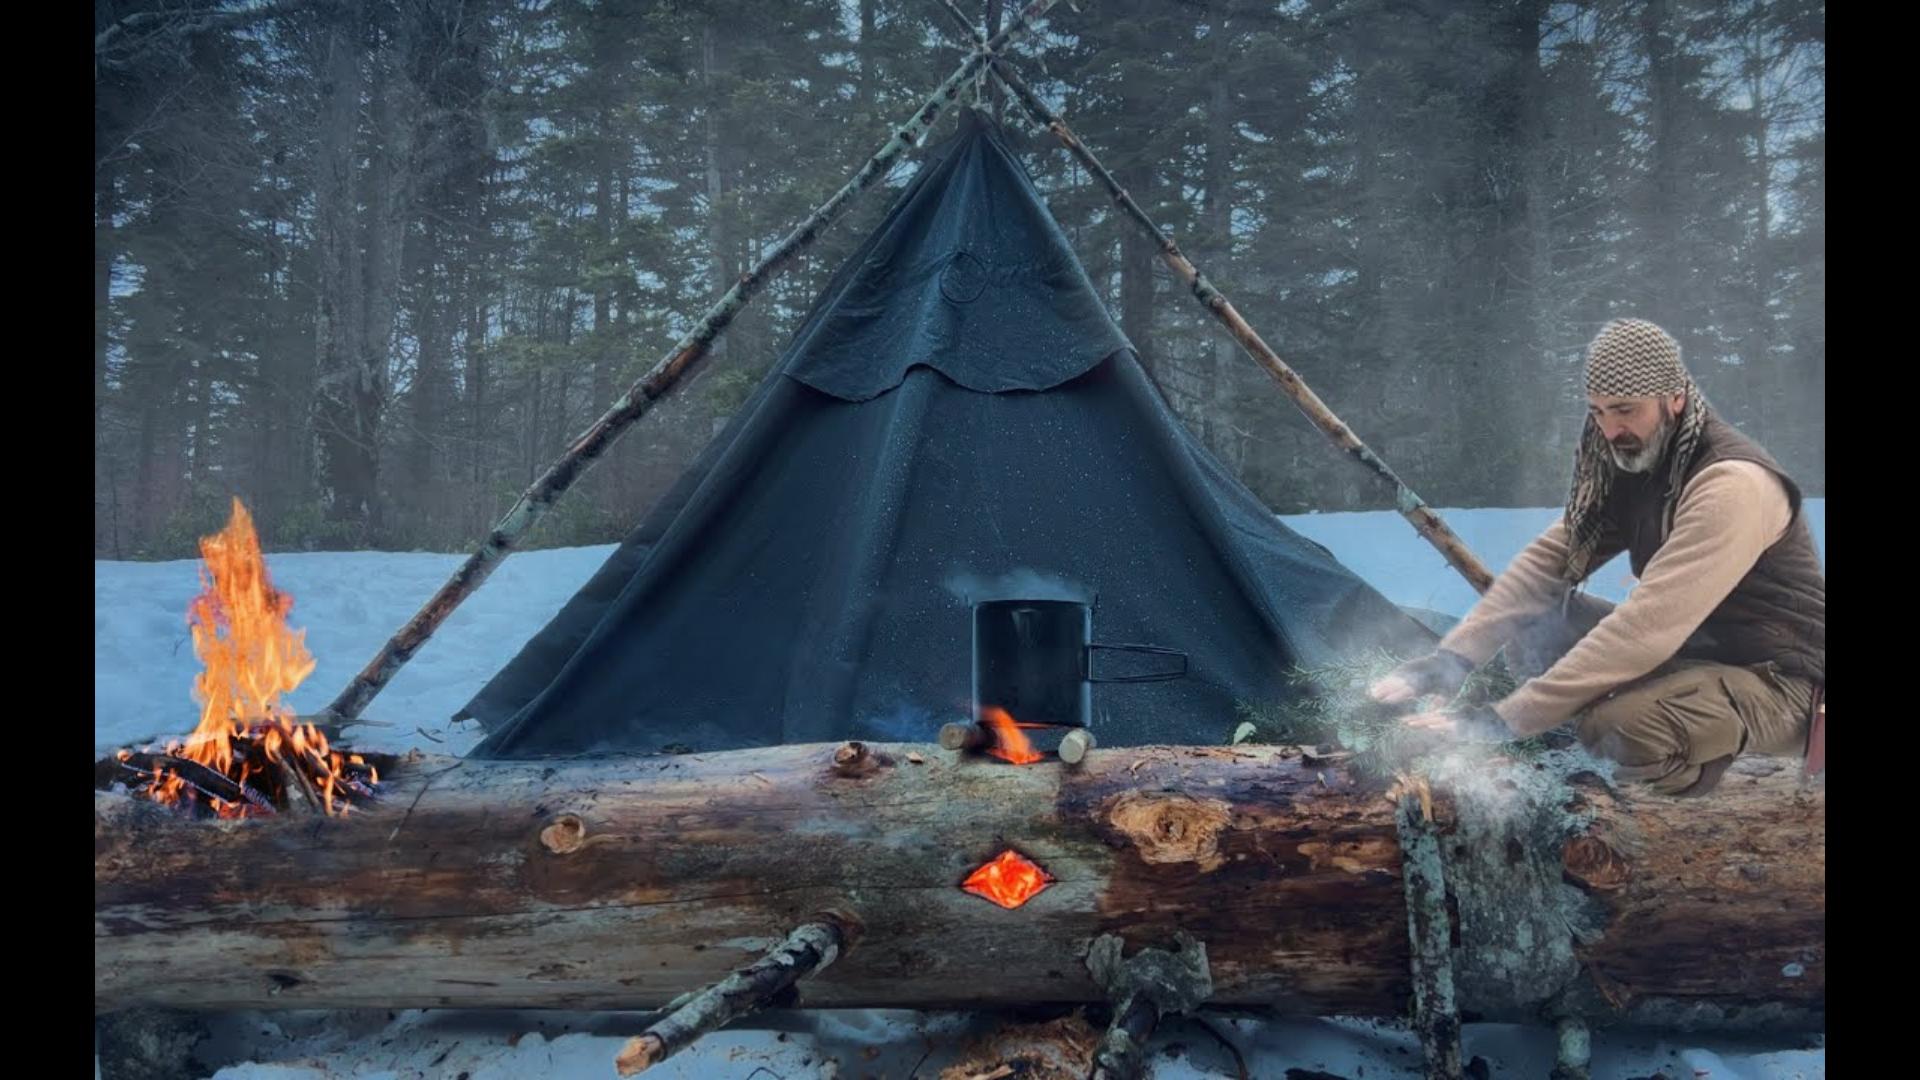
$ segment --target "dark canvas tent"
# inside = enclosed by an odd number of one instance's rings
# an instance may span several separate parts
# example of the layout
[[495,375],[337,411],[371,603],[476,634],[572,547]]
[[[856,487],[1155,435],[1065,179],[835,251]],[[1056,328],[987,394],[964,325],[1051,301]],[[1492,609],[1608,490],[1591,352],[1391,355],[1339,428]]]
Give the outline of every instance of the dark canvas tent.
[[1067,595],[1092,600],[1097,640],[1150,643],[1187,653],[1190,675],[1174,681],[1096,687],[1094,729],[1102,745],[1222,741],[1234,727],[1236,702],[1269,702],[1294,693],[1286,672],[1366,647],[1422,648],[1432,636],[1316,545],[1286,528],[1185,430],[1152,384],[998,129],[967,112],[956,135],[935,151],[880,225],[828,285],[772,371],[738,415],[580,592],[461,712],[490,730],[476,757],[655,751],[674,744],[705,750],[835,739],[930,740],[941,722],[966,717],[970,688],[970,600]]

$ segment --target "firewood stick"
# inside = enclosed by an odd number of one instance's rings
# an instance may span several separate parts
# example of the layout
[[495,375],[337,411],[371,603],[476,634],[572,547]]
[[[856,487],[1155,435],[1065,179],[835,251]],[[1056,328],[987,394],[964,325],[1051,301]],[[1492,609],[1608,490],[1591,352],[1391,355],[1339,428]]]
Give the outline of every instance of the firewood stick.
[[614,1062],[621,1077],[634,1075],[666,1059],[702,1035],[767,1006],[780,992],[834,963],[845,943],[842,929],[836,921],[826,920],[803,925],[791,933],[782,943],[750,967],[737,971],[698,993],[624,1046]]
[[297,806],[303,807],[305,812],[321,812],[323,808],[317,791],[300,767],[293,761],[290,752],[279,757],[274,763],[286,793],[287,810],[294,813]]
[[270,810],[270,804],[250,788],[217,771],[193,760],[162,753],[133,753],[120,762],[122,768],[151,781],[163,770],[172,771],[184,783],[207,798],[232,803],[244,802]]
[[1059,744],[1058,753],[1061,760],[1070,765],[1076,765],[1083,761],[1089,751],[1097,746],[1096,741],[1091,733],[1085,729],[1075,729],[1064,736]]
[[955,722],[943,725],[938,734],[939,744],[945,749],[952,751],[965,751],[982,749],[991,744],[993,740],[992,734],[980,724],[972,723]]

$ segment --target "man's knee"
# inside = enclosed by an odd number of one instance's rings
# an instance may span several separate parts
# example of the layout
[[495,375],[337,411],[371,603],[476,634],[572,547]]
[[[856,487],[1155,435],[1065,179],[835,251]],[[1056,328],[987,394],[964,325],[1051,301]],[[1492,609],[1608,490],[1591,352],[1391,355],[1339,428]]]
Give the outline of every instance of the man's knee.
[[1592,752],[1628,766],[1652,766],[1667,762],[1677,768],[1740,753],[1746,737],[1740,714],[1711,666],[1686,669],[1623,689],[1591,706],[1577,724],[1578,737]]

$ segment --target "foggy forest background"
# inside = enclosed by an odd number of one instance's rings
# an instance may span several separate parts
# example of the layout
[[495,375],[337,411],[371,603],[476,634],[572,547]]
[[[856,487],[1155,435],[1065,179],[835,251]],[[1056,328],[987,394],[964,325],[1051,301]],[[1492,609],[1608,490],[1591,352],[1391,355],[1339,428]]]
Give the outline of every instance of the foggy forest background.
[[[468,549],[566,445],[678,339],[735,277],[841,184],[963,55],[936,0],[256,0],[241,4],[95,1],[95,557],[186,558],[241,496],[271,549]],[[1824,491],[1824,5],[1803,0],[1290,0],[1083,0],[1061,5],[1015,49],[1021,71],[1313,388],[1428,501],[1439,506],[1552,506],[1562,501],[1581,416],[1580,349],[1607,317],[1639,314],[1675,332],[1705,393],[1733,423],[1759,438],[1814,496]],[[1190,298],[1085,171],[1006,103],[1020,153],[1097,286],[1180,416],[1275,512],[1382,508],[1392,495],[1344,460]],[[611,542],[624,534],[763,377],[818,290],[912,176],[913,155],[744,311],[701,372],[646,417],[531,537],[531,546]],[[1005,19],[998,0],[960,0],[983,26]]]

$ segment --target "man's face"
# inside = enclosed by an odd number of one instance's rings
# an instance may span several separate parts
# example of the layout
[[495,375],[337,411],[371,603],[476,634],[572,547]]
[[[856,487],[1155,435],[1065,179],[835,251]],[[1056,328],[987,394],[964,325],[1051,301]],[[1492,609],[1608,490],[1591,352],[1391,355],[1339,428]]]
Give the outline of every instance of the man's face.
[[1675,418],[1684,406],[1685,394],[1678,394],[1668,397],[1627,398],[1590,395],[1590,413],[1609,445],[1615,464],[1624,471],[1631,473],[1645,473],[1657,464],[1663,452]]

